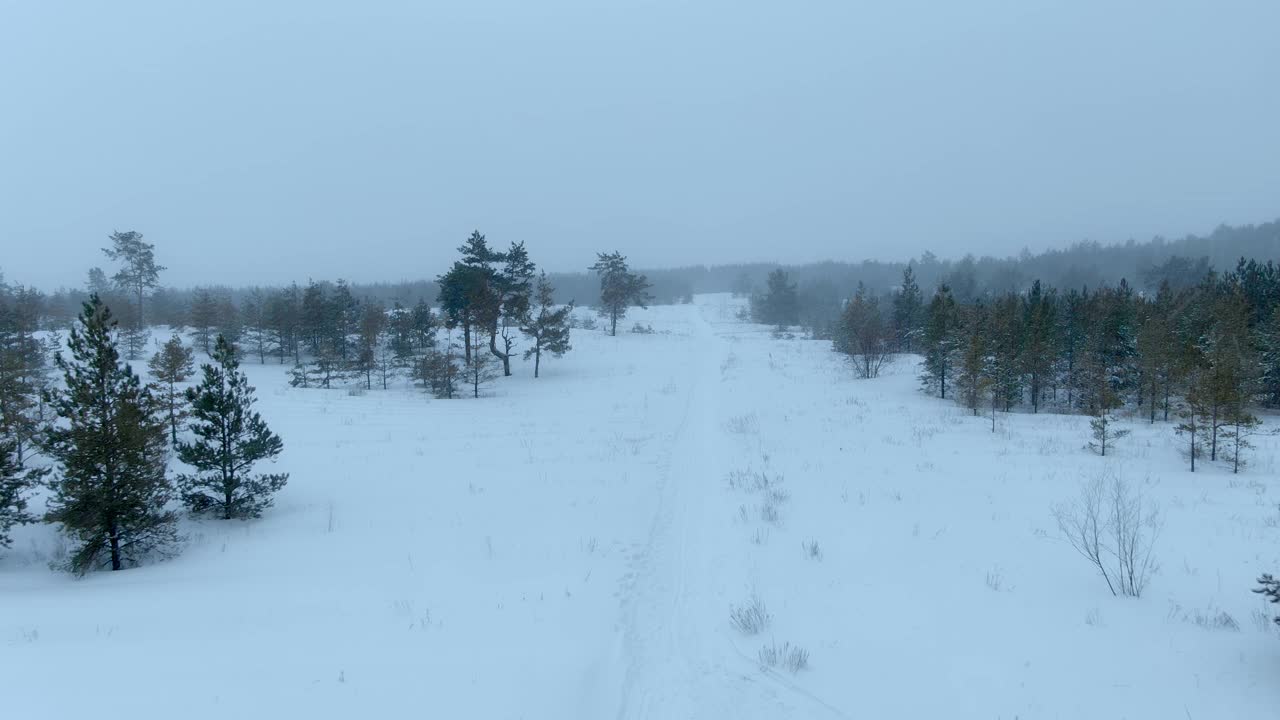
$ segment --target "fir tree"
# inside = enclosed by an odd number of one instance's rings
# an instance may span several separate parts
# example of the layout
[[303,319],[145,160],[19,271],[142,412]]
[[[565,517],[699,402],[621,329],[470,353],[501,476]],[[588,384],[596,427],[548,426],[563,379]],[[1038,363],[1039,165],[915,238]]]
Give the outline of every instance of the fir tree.
[[535,359],[534,378],[539,377],[541,356],[546,353],[558,358],[562,356],[571,349],[569,320],[573,310],[573,303],[557,308],[554,303],[554,289],[544,271],[539,277],[535,291],[536,312],[529,315],[521,330],[532,339],[532,346],[525,351],[524,356],[526,360],[530,357]]
[[64,375],[65,389],[51,394],[50,401],[62,422],[50,424],[45,431],[44,450],[58,464],[46,520],[59,524],[77,543],[66,565],[76,573],[107,566],[117,571],[151,553],[164,553],[176,542],[175,514],[165,508],[173,491],[166,474],[167,429],[154,399],[120,357],[111,333],[115,322],[96,294],[85,305],[77,327],[72,328],[69,341],[70,361],[57,354],[55,362]]
[[264,460],[274,460],[284,448],[281,439],[271,431],[253,407],[255,403],[254,390],[239,367],[233,347],[224,337],[218,336],[211,363],[201,365],[202,379],[199,385],[186,391],[191,406],[193,442],[177,444],[177,454],[181,461],[195,468],[196,472],[179,476],[178,481],[184,503],[194,512],[216,512],[224,519],[259,517],[272,503],[272,495],[284,487],[288,479],[288,474],[252,474],[253,465]]
[[189,415],[188,408],[185,401],[185,392],[177,387],[190,377],[194,370],[194,352],[183,344],[180,336],[175,333],[149,361],[148,366],[152,376],[159,385],[159,398],[167,414],[172,443],[177,444],[178,431]]
[[628,307],[635,305],[644,309],[652,298],[648,291],[651,286],[647,278],[643,275],[631,272],[624,256],[618,252],[597,254],[597,262],[588,269],[597,273],[600,280],[600,315],[610,318],[610,335],[615,337],[618,320],[624,318]]

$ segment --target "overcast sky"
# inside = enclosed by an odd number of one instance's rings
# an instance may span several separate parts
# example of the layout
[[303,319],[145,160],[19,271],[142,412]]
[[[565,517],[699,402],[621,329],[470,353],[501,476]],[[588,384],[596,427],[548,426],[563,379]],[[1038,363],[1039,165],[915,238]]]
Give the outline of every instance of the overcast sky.
[[641,267],[754,260],[904,259],[928,249],[942,256],[1037,250],[1086,238],[1106,241],[1210,231],[1216,224],[1259,222],[1280,216],[1280,7],[1277,0],[981,1],[726,0],[430,2],[24,2],[0,0],[0,267],[8,280],[46,287],[80,284],[112,229],[137,229],[156,245],[166,284],[250,284],[342,276],[359,281],[430,277],[442,271],[473,227],[501,246],[523,239],[537,262],[551,270],[584,270],[598,249],[619,249]]

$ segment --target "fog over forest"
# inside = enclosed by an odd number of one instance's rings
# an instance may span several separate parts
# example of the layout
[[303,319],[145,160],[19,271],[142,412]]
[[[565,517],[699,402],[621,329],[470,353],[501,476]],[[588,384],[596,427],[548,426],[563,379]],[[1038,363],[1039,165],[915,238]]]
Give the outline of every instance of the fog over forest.
[[557,720],[989,720],[996,718],[1263,720],[1280,712],[1280,3],[1275,0],[640,1],[232,0],[218,2],[0,2],[0,699],[7,717],[154,720],[437,718]]

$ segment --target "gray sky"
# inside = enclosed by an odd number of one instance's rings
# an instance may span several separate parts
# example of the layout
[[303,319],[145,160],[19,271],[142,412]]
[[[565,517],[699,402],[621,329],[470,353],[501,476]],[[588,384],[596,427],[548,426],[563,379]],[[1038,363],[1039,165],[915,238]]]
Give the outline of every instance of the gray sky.
[[641,267],[755,260],[902,259],[930,249],[943,256],[1036,250],[1085,238],[1107,241],[1208,231],[1218,223],[1260,222],[1280,216],[1280,1],[1242,0],[876,2],[727,0],[428,2],[27,2],[0,0],[0,266],[7,279],[47,287],[80,283],[111,230],[137,229],[156,245],[166,284],[275,282],[341,276],[360,281],[435,276],[474,227],[499,245],[524,239],[535,261],[552,270],[584,269],[600,249],[620,249]]

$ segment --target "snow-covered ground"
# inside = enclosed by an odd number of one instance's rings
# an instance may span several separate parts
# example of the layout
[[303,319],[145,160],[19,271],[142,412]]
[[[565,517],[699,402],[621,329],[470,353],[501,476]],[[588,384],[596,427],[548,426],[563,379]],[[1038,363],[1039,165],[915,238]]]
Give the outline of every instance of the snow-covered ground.
[[[651,324],[656,334],[576,332],[572,354],[493,385],[488,399],[437,401],[409,389],[355,393],[289,388],[281,367],[247,364],[265,417],[287,445],[277,468],[292,474],[274,509],[255,522],[184,521],[190,544],[174,561],[77,580],[46,568],[60,545],[51,527],[23,527],[0,563],[0,689],[5,717],[94,718],[408,717],[459,718],[1270,718],[1280,706],[1280,637],[1249,590],[1259,571],[1280,571],[1280,444],[1262,437],[1246,475],[1215,467],[1187,473],[1169,424],[1125,423],[1133,430],[1105,460],[1086,451],[1087,419],[1060,415],[1001,414],[996,424],[917,391],[915,361],[901,359],[876,380],[856,380],[825,342],[774,338],[766,329],[740,323],[734,299],[707,295],[693,304],[636,312],[626,321]],[[1049,509],[1103,470],[1119,474],[1160,504],[1165,524],[1154,550],[1161,567],[1141,599],[1117,598],[1059,535]],[[758,650],[775,642],[808,650],[807,670],[761,670]],[[734,629],[729,613],[755,596],[767,607],[772,623],[754,637]],[[1222,612],[1237,621],[1238,629],[1218,627]],[[764,476],[777,498],[756,487]]]

